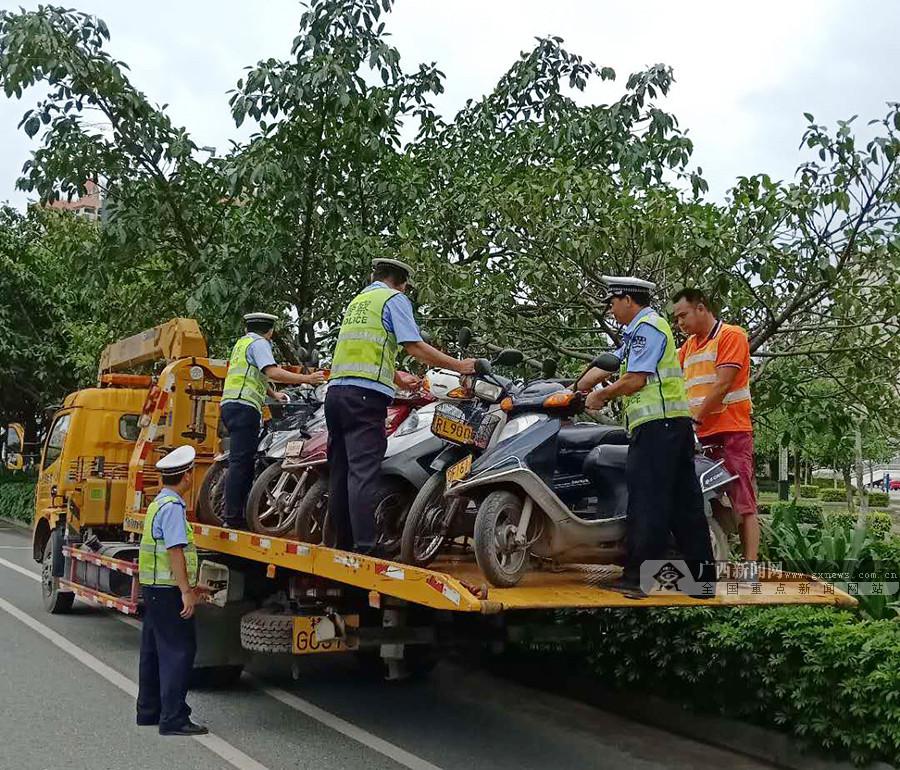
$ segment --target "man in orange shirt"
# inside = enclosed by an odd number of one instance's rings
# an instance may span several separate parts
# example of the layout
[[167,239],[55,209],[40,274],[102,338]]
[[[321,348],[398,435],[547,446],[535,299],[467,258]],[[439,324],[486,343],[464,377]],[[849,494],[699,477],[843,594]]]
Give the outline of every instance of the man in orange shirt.
[[737,477],[729,491],[733,509],[739,517],[744,560],[751,562],[757,561],[760,536],[756,496],[751,415],[749,342],[746,332],[740,327],[723,323],[709,310],[709,302],[700,290],[686,287],[672,297],[674,318],[681,330],[690,336],[679,351],[691,411],[701,443],[708,448],[715,459],[724,459],[726,468]]

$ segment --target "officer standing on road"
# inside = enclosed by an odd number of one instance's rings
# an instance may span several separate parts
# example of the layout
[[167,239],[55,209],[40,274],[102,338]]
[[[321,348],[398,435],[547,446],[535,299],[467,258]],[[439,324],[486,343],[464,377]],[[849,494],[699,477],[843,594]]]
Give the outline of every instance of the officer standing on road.
[[[670,531],[695,578],[712,579],[709,569],[701,569],[704,562],[712,562],[713,556],[702,496],[694,465],[694,437],[683,377],[672,332],[669,323],[650,307],[650,295],[656,284],[636,278],[604,276],[612,312],[617,322],[625,327],[621,346],[616,355],[621,361],[618,380],[614,384],[590,392],[586,404],[589,409],[599,409],[614,398],[623,397],[626,426],[631,434],[626,469],[628,500],[626,541],[627,555],[623,576],[611,587],[640,594],[641,565],[645,561],[665,558]],[[613,373],[591,368],[575,385],[585,391],[606,379]]]
[[137,709],[137,725],[158,725],[160,735],[203,735],[209,730],[189,720],[191,710],[185,699],[196,650],[196,640],[193,616],[198,597],[197,582],[198,562],[192,529],[186,517],[185,494],[191,489],[195,454],[194,447],[180,446],[156,463],[163,487],[147,510],[139,551],[139,580],[142,586],[144,613],[141,639]]
[[419,386],[418,377],[396,370],[396,359],[401,345],[410,356],[428,365],[446,368],[461,373],[474,373],[474,359],[457,360],[424,342],[413,316],[412,306],[405,293],[410,283],[412,269],[402,262],[390,259],[375,259],[371,284],[352,300],[345,311],[333,359],[325,409],[329,438],[329,519],[335,535],[337,547],[377,555],[373,501],[375,488],[386,447],[385,419],[396,386],[409,390]]
[[299,374],[288,371],[276,365],[270,344],[277,319],[275,315],[257,312],[245,315],[246,333],[235,344],[231,354],[221,402],[221,418],[229,433],[229,465],[225,481],[225,505],[224,526],[236,529],[246,529],[245,510],[247,500],[253,481],[255,458],[262,418],[262,411],[266,396],[286,401],[286,396],[269,387],[268,381],[296,385],[303,384],[318,385],[325,381],[322,373]]

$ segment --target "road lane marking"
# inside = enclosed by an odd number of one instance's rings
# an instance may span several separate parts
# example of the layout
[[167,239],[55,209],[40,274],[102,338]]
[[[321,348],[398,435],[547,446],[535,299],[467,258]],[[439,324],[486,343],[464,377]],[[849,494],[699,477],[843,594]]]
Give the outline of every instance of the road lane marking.
[[0,545],[0,549],[15,550],[31,550],[33,546],[18,546],[4,545]]
[[[410,770],[441,770],[441,768],[407,751],[402,748],[363,729],[337,716],[290,692],[263,682],[248,674],[246,678],[258,689],[270,697],[345,736],[391,759]],[[23,574],[37,581],[42,580],[39,575],[4,559],[0,558],[0,564]],[[138,630],[142,627],[137,619],[114,613],[114,618]],[[129,680],[125,680],[132,686],[136,698],[136,687]],[[242,769],[241,765],[234,765]]]
[[353,740],[389,758],[410,770],[442,770],[439,767],[331,713],[289,692],[262,682],[250,674],[245,677],[261,691],[285,705],[311,718]]
[[[0,598],[0,608],[7,613],[46,639],[60,649],[133,698],[137,697],[137,685],[131,680],[101,661],[97,658],[2,598]],[[266,767],[214,734],[192,737],[237,770],[267,770]],[[3,566],[10,566],[8,562]]]
[[41,576],[40,574],[2,558],[0,558],[0,565],[4,566],[23,575],[39,582],[41,581]]

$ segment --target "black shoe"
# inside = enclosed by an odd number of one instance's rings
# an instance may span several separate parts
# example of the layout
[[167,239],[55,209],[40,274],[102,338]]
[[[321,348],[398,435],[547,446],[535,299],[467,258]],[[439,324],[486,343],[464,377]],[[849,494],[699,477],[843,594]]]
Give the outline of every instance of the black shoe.
[[169,736],[191,736],[204,735],[209,733],[208,728],[197,724],[189,720],[179,727],[170,729],[159,729],[160,735]]
[[619,578],[608,584],[598,584],[598,587],[601,588],[614,591],[622,594],[629,598],[636,599],[643,599],[648,597],[638,582]]
[[236,530],[241,531],[248,531],[248,527],[246,521],[236,521],[224,520],[222,524],[223,528]]

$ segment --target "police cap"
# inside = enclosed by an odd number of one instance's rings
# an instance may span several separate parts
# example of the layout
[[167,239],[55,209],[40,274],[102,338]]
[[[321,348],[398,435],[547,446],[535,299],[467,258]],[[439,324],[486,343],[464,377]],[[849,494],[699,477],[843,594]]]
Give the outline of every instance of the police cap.
[[413,278],[413,270],[411,266],[399,260],[387,258],[375,258],[372,262],[372,267],[373,269],[377,268],[379,264],[385,264],[393,266],[406,272],[408,280]]
[[252,322],[267,322],[274,326],[278,319],[278,316],[269,313],[259,312],[251,312],[253,313],[248,313],[243,316],[244,321],[249,323]]
[[186,445],[178,447],[167,454],[155,464],[156,469],[164,476],[170,476],[183,473],[191,469],[194,465],[196,454],[195,450],[192,446]]
[[649,302],[651,293],[656,288],[656,284],[652,282],[637,278],[628,276],[601,276],[602,281],[606,284],[608,294],[604,297],[604,301],[609,301],[615,297],[620,297],[626,295]]

